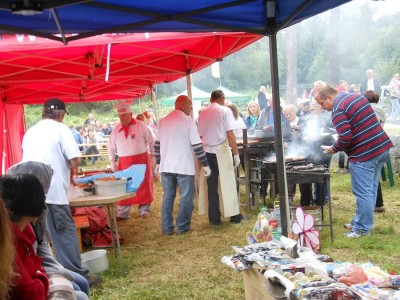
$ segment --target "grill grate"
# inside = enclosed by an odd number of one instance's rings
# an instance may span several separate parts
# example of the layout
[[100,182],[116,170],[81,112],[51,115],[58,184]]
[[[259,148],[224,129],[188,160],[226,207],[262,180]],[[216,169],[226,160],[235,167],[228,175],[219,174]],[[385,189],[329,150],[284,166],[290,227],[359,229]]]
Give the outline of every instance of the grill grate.
[[292,175],[320,175],[325,173],[329,173],[330,172],[326,170],[326,166],[324,165],[320,165],[308,164],[309,168],[305,169],[300,169],[302,170],[295,169],[292,167],[286,168],[286,173]]

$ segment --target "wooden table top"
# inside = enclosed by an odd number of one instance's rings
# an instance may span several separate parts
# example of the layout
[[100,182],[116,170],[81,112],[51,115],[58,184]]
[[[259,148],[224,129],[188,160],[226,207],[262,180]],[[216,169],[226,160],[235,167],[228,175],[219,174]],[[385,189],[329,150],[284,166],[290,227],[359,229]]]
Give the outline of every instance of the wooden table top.
[[112,204],[116,202],[130,198],[136,195],[135,191],[130,193],[128,193],[117,195],[102,196],[98,195],[82,196],[72,199],[69,199],[70,208],[71,207],[77,207],[94,206],[107,205]]

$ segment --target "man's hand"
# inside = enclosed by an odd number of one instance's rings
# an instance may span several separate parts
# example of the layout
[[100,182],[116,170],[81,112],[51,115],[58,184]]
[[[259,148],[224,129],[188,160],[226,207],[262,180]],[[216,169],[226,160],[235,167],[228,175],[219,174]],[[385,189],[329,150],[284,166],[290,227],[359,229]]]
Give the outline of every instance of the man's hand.
[[233,159],[234,163],[234,167],[236,168],[239,167],[240,163],[240,159],[239,154],[235,155],[234,155]]
[[209,166],[203,166],[203,174],[205,177],[209,177],[211,174],[211,170]]
[[117,169],[117,165],[115,161],[110,161],[110,166],[112,171],[115,172]]
[[160,165],[158,163],[155,167],[154,171],[155,175],[158,175],[156,176],[160,175],[159,172]]

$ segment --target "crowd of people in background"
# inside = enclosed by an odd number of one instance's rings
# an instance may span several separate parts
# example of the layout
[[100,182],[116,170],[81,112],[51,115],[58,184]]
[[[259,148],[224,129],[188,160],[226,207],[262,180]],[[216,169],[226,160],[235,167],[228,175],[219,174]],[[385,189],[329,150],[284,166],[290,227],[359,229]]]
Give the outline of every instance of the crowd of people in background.
[[[70,123],[69,127],[80,150],[86,156],[82,161],[82,166],[91,165],[95,165],[96,161],[106,159],[105,155],[100,155],[100,148],[106,144],[113,129],[118,123],[118,121],[104,122],[97,120],[93,113],[89,113],[82,126],[76,126]],[[157,123],[153,114],[146,110],[138,114],[133,113],[133,118],[142,121],[151,129],[154,134],[156,133]]]

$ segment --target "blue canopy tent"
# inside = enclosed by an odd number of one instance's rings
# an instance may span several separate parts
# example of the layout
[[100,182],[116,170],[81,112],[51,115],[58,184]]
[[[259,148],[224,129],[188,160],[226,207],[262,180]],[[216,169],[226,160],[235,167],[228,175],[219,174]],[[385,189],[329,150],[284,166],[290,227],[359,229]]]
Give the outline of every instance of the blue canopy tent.
[[[280,98],[278,76],[277,46],[276,35],[278,31],[315,15],[343,4],[351,0],[305,0],[301,1],[287,0],[208,0],[197,1],[175,0],[132,1],[118,0],[88,1],[80,0],[63,1],[55,0],[42,1],[31,0],[10,0],[0,2],[0,33],[24,33],[59,41],[66,44],[72,41],[105,33],[128,32],[194,32],[237,31],[255,33],[269,37],[271,76],[271,82],[274,106],[278,107]],[[286,184],[286,175],[284,165],[282,132],[281,127],[281,115],[274,111],[276,152],[282,221],[282,234],[287,235],[287,217],[289,213]],[[69,37],[65,34],[74,34]]]

